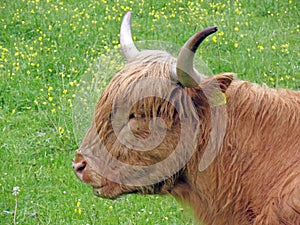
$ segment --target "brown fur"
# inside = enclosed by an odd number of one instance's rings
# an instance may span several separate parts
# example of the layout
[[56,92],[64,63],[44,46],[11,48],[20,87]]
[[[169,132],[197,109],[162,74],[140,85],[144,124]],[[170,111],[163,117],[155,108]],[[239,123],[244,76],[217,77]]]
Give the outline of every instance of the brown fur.
[[[114,109],[111,104],[120,96],[128,96],[142,92],[137,82],[146,77],[155,76],[171,79],[172,66],[177,62],[174,58],[163,52],[157,52],[147,51],[142,53],[113,78],[97,104],[93,125],[80,148],[74,161],[76,163],[86,160],[87,165],[82,172],[80,179],[94,187],[94,193],[104,197],[113,198],[123,193],[138,192],[146,194],[157,193],[161,194],[170,193],[178,199],[191,205],[197,218],[207,224],[237,224],[241,225],[260,224],[300,224],[300,92],[264,88],[242,81],[233,81],[233,74],[221,74],[205,79],[198,87],[190,89],[174,83],[166,101],[160,98],[152,97],[146,98],[135,104],[130,113],[142,116],[129,118],[127,126],[138,138],[147,138],[151,133],[149,126],[151,118],[158,117],[165,119],[166,135],[160,145],[149,151],[135,151],[119,142],[112,127],[111,114]],[[155,164],[168,157],[177,146],[180,134],[180,119],[182,114],[187,114],[189,118],[195,117],[195,126],[199,129],[199,133],[187,135],[197,138],[197,146],[196,150],[185,166],[178,171],[172,171],[174,175],[167,179],[162,179],[160,172],[172,168],[161,168],[152,172],[150,177],[142,167]],[[225,93],[227,100],[225,108],[228,116],[225,136],[217,156],[211,164],[203,171],[199,171],[199,164],[208,145],[211,128],[211,115],[215,115],[214,120],[222,120],[218,113],[218,106],[210,107],[211,98],[210,94],[215,88],[219,88]],[[99,165],[103,168],[110,163],[109,159],[104,157],[100,150],[104,147],[116,159],[127,164],[141,166],[134,173],[140,174],[140,179],[152,179],[157,182],[153,185],[135,186],[120,184],[102,176],[100,172]],[[122,176],[125,180],[130,179],[131,173],[125,174],[122,168],[115,168],[104,172],[114,178]],[[189,157],[185,153],[172,158],[173,165]],[[190,104],[184,96],[183,91],[189,94],[197,111],[193,111],[192,105],[188,108],[183,107]],[[159,83],[150,83],[148,88],[154,88],[163,91],[165,87]],[[174,109],[174,105],[182,106],[179,110]]]
[[201,155],[199,150],[199,156],[195,156],[187,166],[187,178],[190,182],[174,188],[172,192],[176,197],[191,204],[195,210],[197,217],[209,224],[300,224],[300,218],[300,97],[300,93],[286,90],[276,90],[258,87],[247,82],[238,81],[232,83],[226,92],[227,100],[228,123],[226,135],[219,155],[206,171],[199,172],[197,168]]

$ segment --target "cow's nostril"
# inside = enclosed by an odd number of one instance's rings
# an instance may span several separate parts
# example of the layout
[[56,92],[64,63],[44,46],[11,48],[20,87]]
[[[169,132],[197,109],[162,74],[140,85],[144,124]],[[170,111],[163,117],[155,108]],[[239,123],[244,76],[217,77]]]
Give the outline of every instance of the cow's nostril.
[[76,173],[82,173],[85,168],[87,164],[85,160],[82,160],[82,161],[74,163],[73,164],[73,168]]

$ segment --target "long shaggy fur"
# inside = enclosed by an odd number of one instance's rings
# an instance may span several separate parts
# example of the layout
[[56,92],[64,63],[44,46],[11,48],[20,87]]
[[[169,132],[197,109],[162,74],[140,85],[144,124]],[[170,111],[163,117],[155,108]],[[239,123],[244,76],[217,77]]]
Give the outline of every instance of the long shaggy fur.
[[195,210],[196,216],[208,224],[300,224],[300,93],[287,90],[276,90],[258,87],[247,82],[237,81],[232,83],[226,91],[228,119],[226,135],[219,155],[206,171],[201,172],[197,169],[201,154],[200,148],[199,155],[194,157],[187,166],[187,184],[182,184],[174,188],[171,193],[184,202],[189,202]]
[[[244,81],[233,81],[233,74],[221,74],[205,79],[197,88],[185,88],[175,82],[166,100],[155,97],[148,97],[134,104],[128,116],[127,126],[136,137],[147,138],[151,133],[149,126],[150,121],[155,117],[161,117],[165,122],[166,134],[162,143],[152,150],[148,151],[137,151],[119,142],[112,127],[111,114],[120,108],[113,106],[112,102],[118,102],[118,97],[130,106],[130,96],[142,93],[143,89],[138,84],[139,80],[151,76],[163,77],[170,80],[172,72],[176,59],[165,53],[148,51],[141,53],[118,74],[114,77],[101,97],[97,105],[93,125],[78,152],[74,162],[87,161],[87,165],[84,170],[80,179],[94,187],[94,193],[104,197],[113,198],[124,193],[137,192],[147,194],[157,193],[161,194],[170,193],[181,201],[191,205],[198,219],[206,224],[216,225],[233,224],[243,225],[288,224],[300,224],[300,92],[285,90],[277,90],[259,87]],[[157,163],[170,156],[178,143],[181,128],[180,119],[182,115],[193,120],[197,132],[186,134],[187,138],[197,138],[196,150],[190,158],[184,153],[171,159],[173,164],[188,160],[185,166],[178,170],[172,172],[172,165],[152,172],[151,176],[142,169],[126,174],[121,167],[106,171],[113,177],[123,177],[126,181],[133,174],[140,174],[139,180],[150,179],[156,181],[153,185],[139,186],[124,185],[103,177],[103,171],[99,171],[111,162],[105,158],[100,151],[104,146],[115,159],[131,165],[148,166]],[[210,137],[212,126],[216,119],[222,121],[222,114],[218,113],[218,106],[212,108],[210,93],[214,93],[216,87],[226,95],[227,104],[223,106],[227,114],[226,131],[223,137]],[[199,164],[206,151],[210,141],[221,143],[220,149],[212,163],[205,170],[199,170]],[[162,92],[166,87],[159,83],[150,83],[148,88],[155,88]],[[173,176],[165,179],[160,171],[171,170]],[[128,135],[122,127],[119,135]],[[188,101],[183,92],[192,99],[192,103]],[[183,146],[187,148],[194,146]]]

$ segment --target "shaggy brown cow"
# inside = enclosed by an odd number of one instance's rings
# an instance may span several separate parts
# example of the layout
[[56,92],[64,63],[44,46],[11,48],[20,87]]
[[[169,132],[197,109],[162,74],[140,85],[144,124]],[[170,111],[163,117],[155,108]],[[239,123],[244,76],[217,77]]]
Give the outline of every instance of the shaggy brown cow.
[[251,84],[245,81],[233,80],[234,74],[226,73],[209,77],[202,77],[201,82],[199,73],[193,67],[193,56],[197,48],[205,37],[216,31],[216,27],[207,28],[194,35],[183,47],[177,59],[163,51],[138,51],[134,45],[131,37],[130,22],[131,16],[130,12],[125,15],[121,28],[121,46],[128,63],[111,81],[103,93],[96,107],[93,123],[75,157],[73,167],[78,178],[92,186],[96,195],[108,198],[114,198],[125,193],[160,194],[169,193],[181,201],[191,205],[197,218],[207,224],[222,225],[226,224],[234,225],[259,224],[263,225],[288,224],[293,225],[300,224],[300,92],[288,90],[276,90]]

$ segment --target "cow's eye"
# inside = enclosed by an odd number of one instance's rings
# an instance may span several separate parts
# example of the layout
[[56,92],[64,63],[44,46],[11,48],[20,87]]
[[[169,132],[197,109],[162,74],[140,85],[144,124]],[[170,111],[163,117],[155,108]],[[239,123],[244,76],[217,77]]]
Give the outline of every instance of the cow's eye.
[[145,114],[141,113],[142,114],[133,113],[129,115],[129,119],[138,118],[145,118]]

